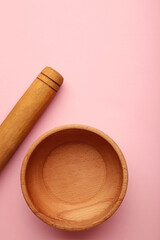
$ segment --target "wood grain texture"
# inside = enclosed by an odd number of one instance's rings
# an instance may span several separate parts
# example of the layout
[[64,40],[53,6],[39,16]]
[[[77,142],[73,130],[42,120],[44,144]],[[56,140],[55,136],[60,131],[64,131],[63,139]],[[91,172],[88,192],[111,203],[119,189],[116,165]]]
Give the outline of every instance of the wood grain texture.
[[108,219],[117,209],[123,200],[127,188],[128,178],[128,173],[126,163],[123,155],[116,143],[108,136],[102,132],[89,126],[79,125],[68,125],[53,129],[40,137],[30,148],[23,162],[21,173],[21,185],[23,194],[26,201],[31,210],[42,220],[52,226],[62,229],[73,231],[84,230],[95,226]]
[[0,171],[12,156],[20,144],[24,139],[38,119],[41,115],[57,92],[63,81],[63,77],[57,72],[50,67],[46,67],[39,76],[35,79],[31,85],[12,110],[0,126]]

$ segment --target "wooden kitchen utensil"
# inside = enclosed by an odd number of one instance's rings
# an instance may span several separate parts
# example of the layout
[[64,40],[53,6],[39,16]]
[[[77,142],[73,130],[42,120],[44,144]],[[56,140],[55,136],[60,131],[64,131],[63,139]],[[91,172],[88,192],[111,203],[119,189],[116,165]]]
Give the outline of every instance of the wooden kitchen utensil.
[[31,129],[57,92],[63,81],[63,77],[56,71],[49,67],[43,68],[43,70],[34,81],[25,93],[12,110],[4,121],[0,126],[0,171],[11,157],[14,153],[20,144],[24,139]]
[[89,126],[79,125],[68,125],[53,129],[40,137],[30,148],[23,162],[21,173],[21,185],[24,197],[31,210],[42,220],[52,226],[58,228],[72,231],[83,230],[96,226],[110,217],[117,209],[121,203],[126,193],[128,178],[127,166],[123,155],[116,143],[108,136],[102,132]]

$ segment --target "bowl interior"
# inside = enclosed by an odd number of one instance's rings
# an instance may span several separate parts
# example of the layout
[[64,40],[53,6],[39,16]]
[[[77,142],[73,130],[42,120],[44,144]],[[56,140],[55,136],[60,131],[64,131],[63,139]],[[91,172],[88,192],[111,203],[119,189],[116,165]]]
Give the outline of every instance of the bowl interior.
[[35,148],[27,161],[25,172],[25,184],[28,198],[34,209],[34,212],[38,212],[41,219],[56,227],[71,230],[73,229],[78,230],[88,228],[94,224],[109,217],[112,209],[119,199],[123,183],[123,170],[121,162],[117,153],[110,143],[101,136],[94,132],[83,129],[65,129],[53,133],[41,141]]

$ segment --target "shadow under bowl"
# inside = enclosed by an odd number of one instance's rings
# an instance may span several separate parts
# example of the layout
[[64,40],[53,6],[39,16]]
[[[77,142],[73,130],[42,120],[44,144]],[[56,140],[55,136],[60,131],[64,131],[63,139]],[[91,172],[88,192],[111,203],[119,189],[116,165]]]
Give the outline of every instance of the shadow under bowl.
[[26,201],[31,210],[42,220],[48,224],[57,228],[73,231],[84,230],[96,226],[110,217],[117,209],[121,203],[126,193],[128,178],[127,166],[123,155],[116,143],[108,136],[102,132],[92,127],[81,125],[68,125],[53,129],[41,136],[30,148],[23,162],[21,172],[21,185],[23,194]]

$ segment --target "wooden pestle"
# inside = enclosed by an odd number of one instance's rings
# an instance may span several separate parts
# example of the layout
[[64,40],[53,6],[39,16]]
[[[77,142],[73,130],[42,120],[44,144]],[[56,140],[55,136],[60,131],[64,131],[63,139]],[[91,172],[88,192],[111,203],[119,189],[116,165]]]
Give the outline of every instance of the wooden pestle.
[[56,71],[49,67],[43,68],[43,70],[33,82],[31,85],[14,107],[12,110],[0,126],[0,171],[2,169],[15,152],[18,147],[24,139],[31,129],[57,92],[63,81],[63,77]]

